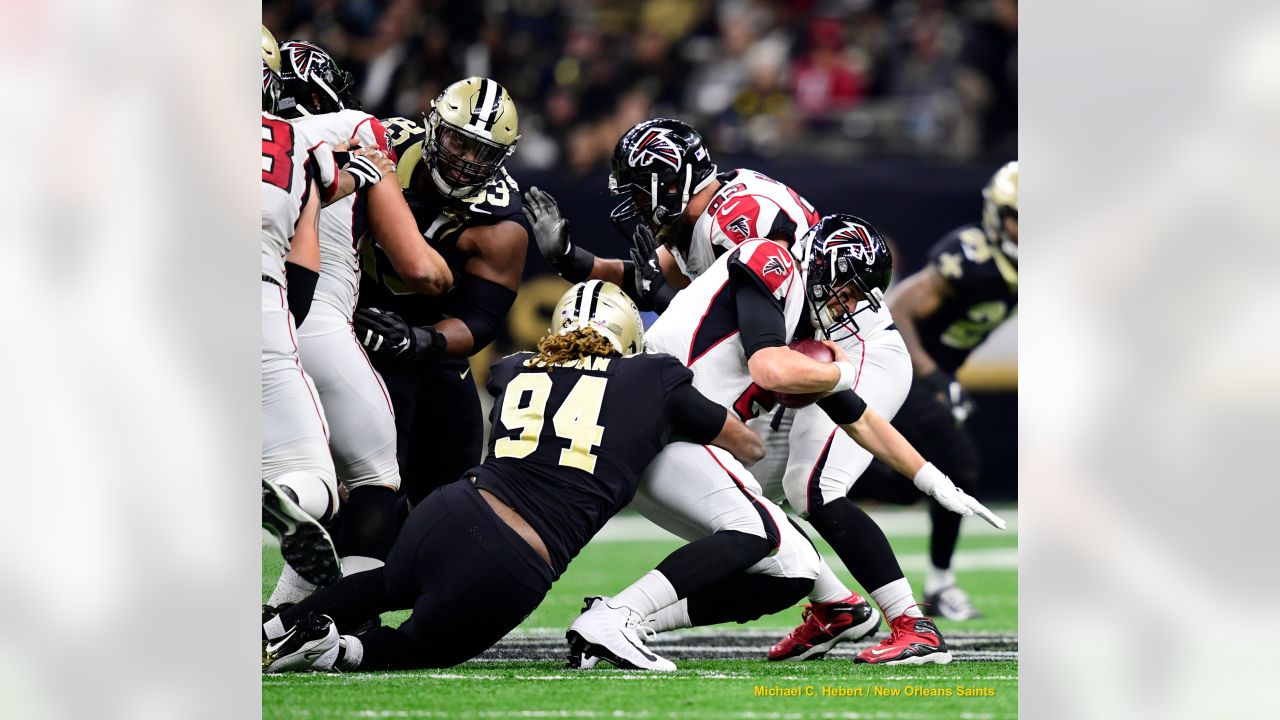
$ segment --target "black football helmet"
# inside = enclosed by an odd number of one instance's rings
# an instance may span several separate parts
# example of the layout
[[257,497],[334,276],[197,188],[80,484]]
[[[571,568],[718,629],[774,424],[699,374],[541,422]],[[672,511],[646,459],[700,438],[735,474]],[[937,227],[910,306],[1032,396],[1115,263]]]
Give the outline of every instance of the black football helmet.
[[706,187],[715,177],[716,168],[698,132],[684,122],[666,117],[641,122],[625,132],[615,147],[609,181],[611,194],[628,196],[611,212],[611,218],[622,234],[628,235],[623,224],[637,217],[655,230],[661,229],[675,220],[686,207],[691,196]]
[[799,244],[799,259],[804,271],[806,300],[812,325],[829,339],[836,341],[850,337],[861,331],[855,316],[865,311],[878,312],[883,305],[885,292],[891,280],[893,260],[889,245],[869,222],[850,214],[831,214],[823,217],[809,229]]
[[280,44],[282,58],[281,69],[282,92],[278,107],[278,114],[284,117],[297,117],[335,112],[344,109],[359,109],[360,105],[354,96],[354,81],[350,73],[342,70],[328,53],[315,44],[304,41],[291,40]]

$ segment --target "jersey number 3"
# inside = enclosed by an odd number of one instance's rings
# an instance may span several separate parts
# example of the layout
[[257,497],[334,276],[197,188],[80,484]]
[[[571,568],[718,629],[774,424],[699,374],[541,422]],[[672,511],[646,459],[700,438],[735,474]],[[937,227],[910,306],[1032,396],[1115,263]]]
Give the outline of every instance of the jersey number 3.
[[292,126],[284,120],[262,117],[262,182],[278,187],[286,192],[290,192],[293,175],[292,155],[294,140]]
[[[571,442],[568,448],[561,450],[558,461],[560,465],[594,473],[597,458],[591,451],[601,443],[604,429],[598,422],[607,382],[607,378],[585,375],[580,377],[552,418],[554,434]],[[523,458],[533,453],[539,445],[545,420],[546,407],[552,388],[552,380],[549,375],[540,373],[520,373],[510,382],[505,391],[500,420],[506,430],[520,430],[517,438],[500,438],[495,442],[494,453],[495,457]],[[528,403],[521,404],[527,395]]]

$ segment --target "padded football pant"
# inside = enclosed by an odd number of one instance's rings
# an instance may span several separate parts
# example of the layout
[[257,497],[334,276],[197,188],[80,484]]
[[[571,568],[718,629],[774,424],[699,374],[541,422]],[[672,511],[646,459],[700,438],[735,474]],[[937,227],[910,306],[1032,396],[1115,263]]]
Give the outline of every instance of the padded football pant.
[[318,591],[281,615],[284,623],[291,626],[310,611],[331,616],[340,632],[346,634],[368,617],[386,611],[412,608],[413,614],[398,628],[380,627],[358,635],[364,647],[360,670],[383,670],[454,666],[481,654],[523,621],[542,601],[554,580],[551,569],[517,533],[497,517],[469,480],[458,480],[434,492],[413,509],[383,567],[352,575]]
[[748,568],[745,572],[770,576],[812,579],[817,576],[820,559],[812,543],[787,517],[779,507],[761,495],[759,486],[752,474],[728,453],[718,448],[685,442],[673,442],[663,449],[646,470],[631,506],[660,527],[688,541],[698,540],[720,531],[735,531],[766,538],[774,549],[771,554]]
[[[768,498],[780,503],[784,496],[798,516],[807,517],[814,510],[835,499],[844,497],[873,460],[873,456],[853,441],[816,404],[795,410],[783,409],[751,421],[750,426],[765,439],[767,454],[752,470]],[[859,370],[853,390],[882,417],[892,420],[907,396],[913,378],[910,357],[899,333],[893,329],[883,329],[861,343],[857,339],[840,343]],[[907,478],[898,479],[914,491],[914,487]]]
[[374,356],[374,365],[384,380],[394,406],[397,437],[397,457],[399,462],[402,492],[415,505],[434,490],[457,479],[467,470],[480,463],[484,436],[483,417],[476,387],[466,358],[451,358],[428,364],[412,364]]
[[349,315],[317,297],[299,332],[299,351],[304,369],[314,382],[329,421],[329,441],[338,480],[349,489],[369,485],[379,485],[399,490],[400,476],[396,455],[396,431],[394,414],[388,391],[354,334]]
[[[972,436],[962,427],[955,424],[948,408],[935,398],[930,388],[922,382],[913,385],[905,403],[893,424],[914,447],[965,492],[974,495],[980,484],[980,457]],[[950,568],[963,517],[946,509],[929,497],[928,502],[932,525],[930,544],[931,562],[936,568]],[[905,489],[896,473],[882,463],[875,462],[868,473],[867,482],[856,487],[851,496],[855,498],[873,498],[885,501],[909,504],[919,501],[922,495],[907,482]]]
[[288,475],[293,483],[308,477],[323,485],[328,495],[328,508],[317,510],[304,500],[304,508],[321,518],[336,511],[338,500],[334,466],[328,448],[328,428],[324,411],[312,381],[304,371],[299,358],[293,319],[288,309],[286,291],[279,286],[263,281],[261,285],[262,319],[261,429],[262,437],[261,471],[263,479],[276,480]]

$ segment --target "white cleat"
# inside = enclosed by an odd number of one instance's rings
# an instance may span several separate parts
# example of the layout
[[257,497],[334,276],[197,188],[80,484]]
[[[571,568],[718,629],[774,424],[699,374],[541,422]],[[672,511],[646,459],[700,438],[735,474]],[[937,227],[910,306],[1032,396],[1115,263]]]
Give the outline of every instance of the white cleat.
[[332,670],[340,652],[338,628],[327,615],[309,614],[292,627],[285,635],[265,643],[263,654],[263,671],[269,673],[319,671]]
[[566,635],[569,646],[569,666],[584,669],[592,668],[602,659],[618,668],[673,672],[677,669],[674,663],[655,654],[647,648],[640,634],[653,635],[652,631],[642,625],[643,617],[629,608],[611,606],[606,598],[587,598],[587,605],[582,614],[572,623]]

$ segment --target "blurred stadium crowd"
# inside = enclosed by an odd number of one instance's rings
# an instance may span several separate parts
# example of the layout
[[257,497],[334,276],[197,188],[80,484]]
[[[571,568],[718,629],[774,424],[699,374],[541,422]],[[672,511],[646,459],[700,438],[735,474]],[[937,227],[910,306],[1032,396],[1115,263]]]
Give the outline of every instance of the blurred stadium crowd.
[[674,114],[699,126],[714,150],[769,156],[800,153],[830,159],[889,154],[978,161],[1017,154],[1017,0],[469,0],[263,0],[263,21],[281,39],[309,39],[321,45],[354,75],[365,110],[382,117],[420,114],[445,85],[467,75],[487,75],[505,84],[520,107],[522,139],[511,165],[529,169],[565,168],[579,176],[605,165],[620,134],[635,122],[655,115]]

